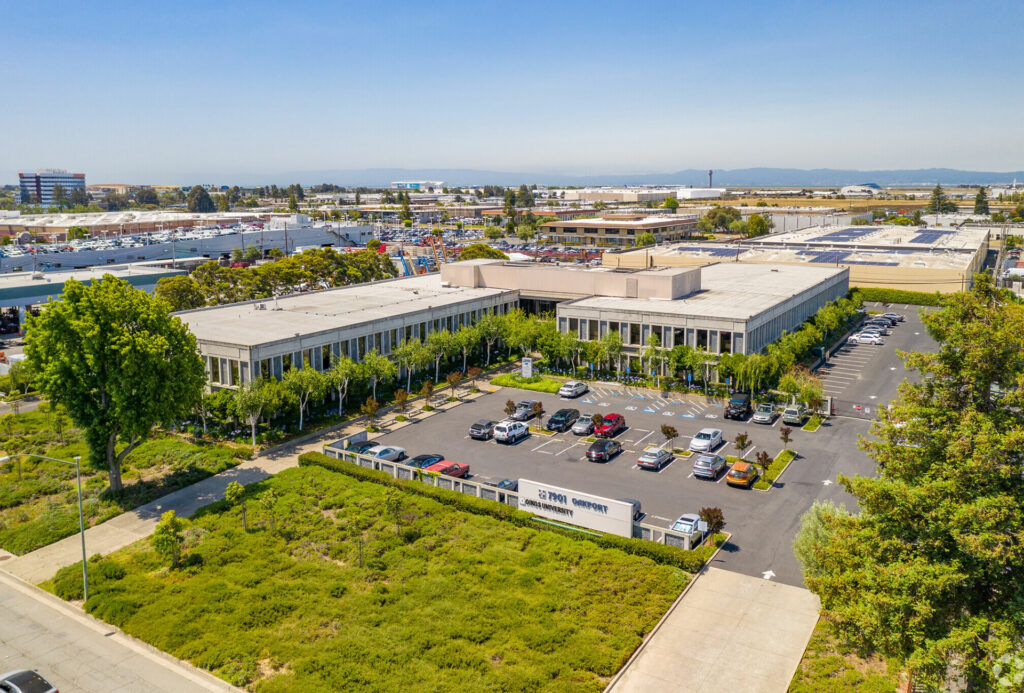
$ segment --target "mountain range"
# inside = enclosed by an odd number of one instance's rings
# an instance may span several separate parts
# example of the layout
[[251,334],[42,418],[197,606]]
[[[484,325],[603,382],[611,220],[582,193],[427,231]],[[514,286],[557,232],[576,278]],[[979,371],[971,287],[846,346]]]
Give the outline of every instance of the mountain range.
[[[292,184],[315,185],[323,182],[346,186],[382,187],[401,180],[437,180],[452,185],[490,185],[517,186],[521,184],[591,186],[652,185],[704,187],[708,183],[707,170],[687,169],[673,172],[651,173],[576,175],[553,173],[510,172],[470,169],[428,169],[366,168],[293,171],[264,175],[224,175],[221,180],[233,184],[243,185]],[[714,171],[713,185],[725,187],[836,187],[853,184],[874,183],[882,186],[985,185],[1008,183],[1016,179],[1024,180],[1024,171],[999,172],[962,170],[945,168],[866,170],[844,169],[746,168]],[[207,174],[194,176],[188,180],[209,180],[211,176]]]

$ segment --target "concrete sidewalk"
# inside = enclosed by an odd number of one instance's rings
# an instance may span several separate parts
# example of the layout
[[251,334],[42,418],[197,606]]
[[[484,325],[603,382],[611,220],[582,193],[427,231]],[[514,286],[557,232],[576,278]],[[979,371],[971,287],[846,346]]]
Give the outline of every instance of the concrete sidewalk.
[[[298,465],[298,456],[306,452],[321,452],[324,444],[366,429],[364,419],[356,419],[342,425],[269,449],[256,458],[192,485],[169,494],[86,530],[85,537],[87,555],[107,554],[150,535],[164,512],[174,510],[179,516],[190,517],[201,508],[222,499],[227,485],[235,480],[245,485],[267,479],[285,469]],[[37,584],[50,578],[60,569],[81,560],[81,545],[78,533],[20,557],[9,558],[0,562],[1,568],[32,584]],[[438,415],[454,407],[470,403],[484,393],[464,395],[459,401],[438,404],[433,412],[416,412],[415,419],[419,420]],[[385,429],[369,438],[380,436],[410,424],[391,420],[378,424]]]
[[704,569],[605,690],[616,693],[657,691],[778,693],[786,691],[799,664],[818,619],[819,603],[817,596],[805,589],[709,567]]
[[93,693],[148,691],[155,693],[178,693],[192,691],[230,692],[238,689],[204,671],[197,669],[81,612],[78,608],[0,571],[0,667],[0,671],[28,668],[37,670],[60,690]]

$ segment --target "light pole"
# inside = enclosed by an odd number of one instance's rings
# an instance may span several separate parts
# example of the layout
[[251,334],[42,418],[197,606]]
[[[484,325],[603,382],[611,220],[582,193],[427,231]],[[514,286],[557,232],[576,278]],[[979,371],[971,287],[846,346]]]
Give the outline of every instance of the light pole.
[[88,600],[89,594],[86,553],[84,534],[84,522],[82,504],[81,477],[80,474],[80,456],[74,456],[74,462],[32,453],[18,453],[18,454],[0,457],[0,463],[6,462],[14,458],[21,457],[32,457],[57,462],[75,467],[77,482],[80,532],[82,555],[83,587],[84,600]]

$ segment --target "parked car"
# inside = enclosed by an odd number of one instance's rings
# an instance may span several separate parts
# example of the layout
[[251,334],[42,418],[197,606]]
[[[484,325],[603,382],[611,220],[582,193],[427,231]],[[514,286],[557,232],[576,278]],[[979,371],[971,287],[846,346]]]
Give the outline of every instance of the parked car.
[[586,453],[587,458],[592,461],[607,461],[616,455],[620,453],[622,449],[621,444],[616,441],[607,439],[605,440],[599,440],[591,444]]
[[783,424],[801,426],[805,423],[808,416],[806,409],[803,404],[791,404],[785,408],[782,418]]
[[757,407],[753,414],[752,419],[753,423],[766,424],[770,425],[773,424],[778,415],[778,412],[774,405],[766,403],[760,403]]
[[580,413],[577,409],[565,408],[557,411],[549,417],[546,426],[548,430],[555,431],[564,431],[572,427],[579,417]]
[[0,676],[0,691],[7,693],[59,693],[58,689],[35,671],[27,670],[14,670]]
[[700,521],[699,515],[690,513],[681,515],[673,524],[671,529],[675,531],[681,532],[692,535],[698,532],[698,525]]
[[525,400],[517,403],[515,411],[510,418],[515,421],[526,421],[534,417],[535,413],[533,407],[536,401],[530,400]]
[[626,498],[620,498],[619,501],[631,504],[633,510],[632,517],[633,521],[638,521],[643,514],[641,502],[639,500]]
[[375,447],[379,444],[373,441],[365,441],[357,443],[350,443],[346,448],[347,451],[359,454],[363,454],[370,449]]
[[592,433],[594,428],[593,418],[595,414],[589,413],[582,413],[573,425],[571,429],[573,434],[578,435],[588,435]]
[[494,427],[494,439],[498,442],[509,444],[515,443],[529,436],[529,431],[526,425],[517,421],[505,421],[498,424]]
[[888,325],[880,322],[871,321],[862,325],[860,332],[863,333],[877,333],[883,336],[887,336],[891,334],[891,331]]
[[508,479],[504,479],[495,484],[495,487],[499,489],[511,491],[516,492],[518,491],[518,480]]
[[751,408],[750,395],[746,393],[736,392],[731,395],[730,399],[725,408],[724,418],[731,419],[746,420],[752,413]]
[[714,428],[704,428],[699,431],[691,440],[689,447],[690,450],[696,452],[710,452],[719,446],[722,442],[722,431]]
[[884,345],[884,340],[880,335],[862,332],[853,335],[848,339],[848,343],[879,345]]
[[872,315],[867,318],[866,322],[873,323],[883,324],[888,327],[895,327],[898,322],[897,318],[883,314],[878,315]]
[[391,446],[377,445],[366,450],[364,454],[383,460],[399,462],[403,460],[407,457],[406,452],[404,448]]
[[596,436],[609,438],[614,436],[626,428],[625,418],[616,413],[612,413],[603,417],[603,422],[599,425],[595,427],[594,432]]
[[719,454],[707,453],[698,456],[693,465],[693,473],[695,477],[713,479],[717,479],[720,474],[727,466],[727,461],[725,457]]
[[888,318],[897,322],[902,322],[906,319],[903,315],[894,313],[885,313],[881,316]]
[[736,462],[732,467],[726,476],[726,483],[731,486],[741,486],[749,489],[757,479],[758,475],[757,469],[752,463],[746,462]]
[[442,461],[445,459],[445,455],[438,453],[434,453],[430,454],[426,454],[418,455],[404,463],[408,466],[423,469]]
[[497,422],[485,419],[482,419],[477,421],[470,426],[469,433],[470,437],[477,440],[490,440],[493,436],[493,429]]
[[429,472],[436,472],[448,476],[464,478],[468,475],[470,469],[469,465],[448,460],[442,460],[442,461],[426,467],[424,471]]
[[581,381],[568,381],[559,388],[558,393],[560,397],[572,398],[580,396],[586,393],[589,390],[587,384]]
[[649,448],[643,452],[636,464],[642,469],[660,471],[667,463],[671,461],[673,456],[671,451],[660,448]]

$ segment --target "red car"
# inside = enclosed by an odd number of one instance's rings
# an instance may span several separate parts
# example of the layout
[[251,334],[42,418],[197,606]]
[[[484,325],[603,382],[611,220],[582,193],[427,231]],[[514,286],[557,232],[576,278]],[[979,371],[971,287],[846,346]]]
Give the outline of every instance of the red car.
[[596,436],[609,438],[614,436],[626,428],[626,423],[624,418],[618,414],[613,413],[604,416],[602,424],[596,427],[594,431]]
[[470,469],[470,465],[447,460],[441,460],[443,461],[430,465],[423,470],[429,472],[435,472],[449,476],[464,478],[469,474]]

